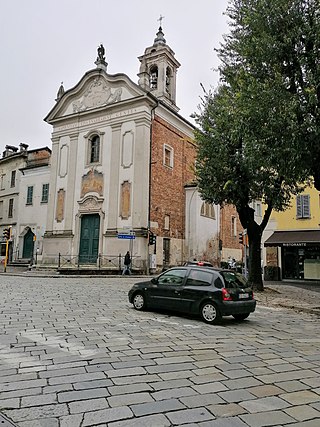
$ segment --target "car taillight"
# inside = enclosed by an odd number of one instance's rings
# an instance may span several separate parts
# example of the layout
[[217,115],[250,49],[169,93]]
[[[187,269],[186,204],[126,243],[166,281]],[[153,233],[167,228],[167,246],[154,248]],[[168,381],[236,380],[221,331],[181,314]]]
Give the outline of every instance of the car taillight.
[[231,294],[229,293],[227,289],[223,288],[222,291],[222,296],[224,301],[228,301],[232,300]]
[[202,262],[198,262],[199,267],[200,266],[203,266],[205,264]]

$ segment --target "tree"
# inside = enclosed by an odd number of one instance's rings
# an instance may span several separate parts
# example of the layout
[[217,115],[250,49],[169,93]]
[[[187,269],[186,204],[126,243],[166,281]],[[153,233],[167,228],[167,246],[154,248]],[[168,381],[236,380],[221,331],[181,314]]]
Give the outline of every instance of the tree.
[[[261,236],[273,209],[281,211],[288,207],[291,196],[301,191],[313,174],[316,186],[320,175],[319,119],[320,109],[319,39],[319,8],[314,0],[233,0],[226,13],[231,20],[231,30],[218,52],[221,61],[220,72],[220,84],[216,91],[205,92],[200,111],[195,117],[200,129],[195,133],[198,144],[198,160],[196,170],[200,192],[205,200],[221,204],[228,203],[236,206],[242,226],[248,230],[250,267],[249,280],[258,289],[263,289],[260,254]],[[249,203],[258,199],[263,200],[267,206],[262,223],[258,225],[254,220],[254,212]]]

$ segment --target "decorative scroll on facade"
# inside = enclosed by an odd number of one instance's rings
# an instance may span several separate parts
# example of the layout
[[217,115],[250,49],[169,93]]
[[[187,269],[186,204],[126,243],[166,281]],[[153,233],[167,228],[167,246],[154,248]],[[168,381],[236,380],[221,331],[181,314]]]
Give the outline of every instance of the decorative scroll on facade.
[[91,169],[87,174],[83,175],[82,179],[81,192],[81,197],[84,197],[87,193],[91,192],[95,192],[99,194],[101,197],[103,194],[103,174],[97,171],[98,170]]
[[121,100],[122,88],[117,88],[113,90],[108,86],[104,78],[100,77],[96,77],[85,92],[83,96],[77,101],[73,103],[73,112],[79,112],[109,104],[117,102]]
[[127,219],[130,217],[131,213],[130,204],[131,206],[131,183],[128,181],[124,181],[121,185],[120,207],[120,215],[122,219]]
[[58,222],[62,222],[64,218],[65,197],[65,190],[60,188],[57,194],[56,216],[56,221]]
[[78,201],[79,207],[79,213],[101,213],[104,215],[103,211],[102,213],[102,208],[104,199],[103,198],[99,198],[95,196],[90,195],[88,196],[87,196],[83,199]]

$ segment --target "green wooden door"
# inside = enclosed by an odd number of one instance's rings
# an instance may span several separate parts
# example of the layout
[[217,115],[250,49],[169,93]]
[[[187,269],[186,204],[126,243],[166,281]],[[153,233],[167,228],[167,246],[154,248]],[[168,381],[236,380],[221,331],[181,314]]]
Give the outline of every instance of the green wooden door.
[[26,234],[25,233],[23,244],[23,253],[22,257],[27,259],[31,259],[33,257],[34,241],[34,233],[33,233],[30,228]]
[[92,215],[86,215],[82,216],[81,221],[80,247],[79,250],[79,263],[95,263],[98,257],[99,239],[100,221],[100,217],[97,213]]

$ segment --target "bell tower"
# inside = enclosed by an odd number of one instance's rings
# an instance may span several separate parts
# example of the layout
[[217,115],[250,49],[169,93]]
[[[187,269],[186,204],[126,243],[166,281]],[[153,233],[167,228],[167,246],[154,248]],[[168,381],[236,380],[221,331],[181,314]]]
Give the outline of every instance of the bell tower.
[[160,25],[152,46],[146,48],[144,54],[138,58],[141,64],[138,76],[139,78],[138,84],[144,89],[149,91],[156,97],[168,105],[176,111],[180,110],[176,105],[176,74],[180,64],[175,58],[175,54],[171,48],[166,43],[162,29],[161,24],[162,17],[160,17]]

